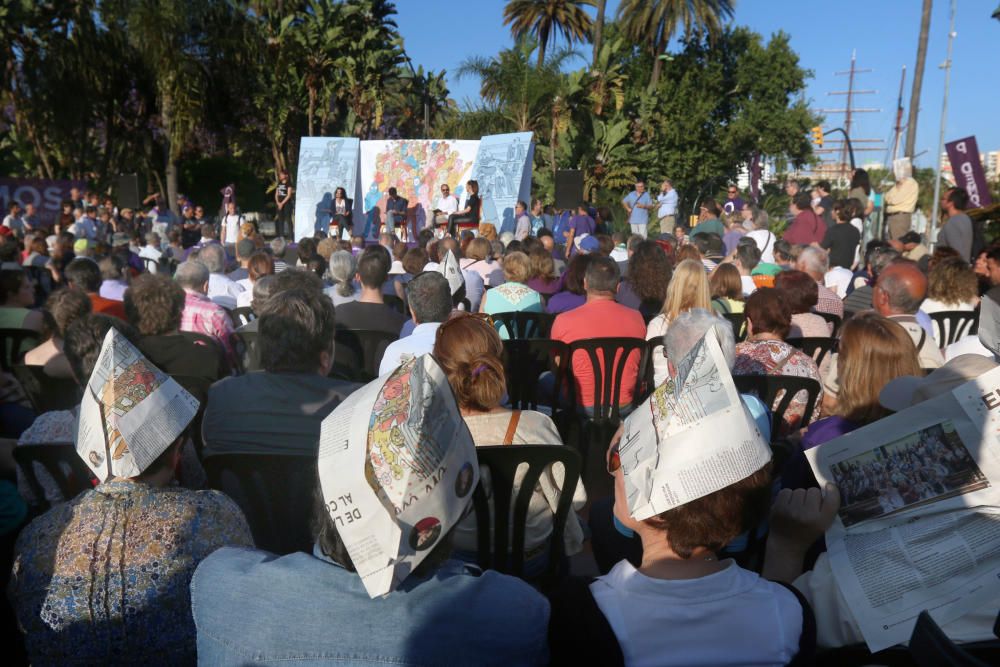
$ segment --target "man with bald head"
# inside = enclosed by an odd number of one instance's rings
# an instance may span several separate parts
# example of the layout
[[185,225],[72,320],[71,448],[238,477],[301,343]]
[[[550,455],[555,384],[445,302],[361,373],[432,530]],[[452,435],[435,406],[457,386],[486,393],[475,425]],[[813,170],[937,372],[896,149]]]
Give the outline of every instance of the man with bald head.
[[907,260],[897,260],[881,272],[875,284],[872,297],[874,309],[881,315],[900,324],[909,334],[918,350],[921,368],[937,368],[944,364],[944,359],[933,338],[918,322],[916,315],[920,305],[926,296],[928,283],[925,275],[920,271],[915,262]]

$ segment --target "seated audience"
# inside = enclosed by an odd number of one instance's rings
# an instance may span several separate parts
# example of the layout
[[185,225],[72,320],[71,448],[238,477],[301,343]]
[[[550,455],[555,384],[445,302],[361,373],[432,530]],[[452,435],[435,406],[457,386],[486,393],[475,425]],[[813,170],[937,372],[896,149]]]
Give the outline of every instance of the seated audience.
[[540,247],[529,254],[531,276],[526,285],[536,291],[546,300],[559,291],[562,283],[556,270],[555,263],[551,253]]
[[975,273],[968,263],[957,257],[942,260],[936,263],[928,275],[928,283],[927,298],[920,304],[920,310],[928,314],[947,311],[973,311],[979,303],[978,282]]
[[380,376],[390,372],[409,359],[431,352],[438,327],[448,318],[453,308],[453,304],[450,286],[443,275],[435,271],[427,271],[417,275],[407,285],[407,304],[415,326],[411,333],[388,346],[383,356],[379,370]]
[[809,275],[801,271],[793,270],[780,273],[775,280],[775,287],[783,300],[791,310],[791,325],[787,337],[793,338],[812,337],[829,337],[832,332],[832,326],[823,318],[813,312],[818,300],[818,285]]
[[499,263],[493,259],[493,254],[490,242],[484,238],[476,238],[470,242],[464,256],[460,261],[460,267],[464,270],[471,270],[480,274],[486,287],[494,287],[500,285],[504,280],[503,270]]
[[[129,448],[128,436],[117,431],[103,436],[124,438],[124,454],[95,465],[83,441],[77,442],[77,451],[102,482],[97,487],[53,508],[30,523],[18,537],[9,592],[32,664],[102,663],[143,664],[193,664],[197,658],[189,585],[195,567],[208,555],[223,545],[252,546],[252,538],[244,517],[233,501],[218,491],[194,491],[171,485],[188,425],[186,421],[167,430],[148,432],[141,448],[153,456],[153,461],[143,461]],[[73,325],[90,327],[91,348],[83,359],[72,359],[75,375],[85,378],[83,365],[93,368],[111,325],[106,318],[90,317]],[[128,345],[126,338],[115,330],[116,345]]]
[[[669,329],[669,325],[679,314],[694,309],[711,309],[708,282],[703,265],[699,262],[691,259],[684,259],[675,267],[672,278],[668,286],[665,300],[660,314],[651,320],[643,337],[647,340],[662,337]],[[668,378],[668,360],[663,354],[655,354],[653,358],[654,383],[657,387]]]
[[546,306],[546,312],[553,314],[564,313],[586,303],[586,296],[583,284],[584,276],[593,258],[588,254],[576,254],[568,263],[566,272],[562,275],[562,290],[550,297]]
[[[530,276],[530,266],[528,257],[525,253],[517,251],[506,255],[503,260],[504,283],[485,292],[480,308],[481,312],[489,314],[513,312],[543,312],[544,308],[540,294],[525,284]],[[505,326],[498,325],[500,335],[503,340],[511,336]]]
[[250,307],[254,297],[252,288],[262,277],[275,274],[275,263],[272,257],[265,251],[257,251],[252,254],[247,262],[247,277],[237,281],[243,290],[238,294],[236,302],[238,308]]
[[[254,241],[248,238],[244,238],[237,242],[235,247],[236,251],[236,257],[239,267],[228,273],[228,277],[233,281],[239,283],[249,277],[248,263],[251,257],[256,251],[256,247]],[[245,285],[241,284],[241,287],[245,290]]]
[[79,257],[74,259],[66,266],[65,273],[66,282],[71,287],[77,288],[85,292],[91,300],[92,306],[92,312],[111,315],[125,321],[125,315],[122,302],[105,298],[99,295],[101,283],[101,272],[98,264],[88,257]]
[[[561,446],[563,442],[552,420],[542,413],[529,410],[513,411],[500,406],[505,395],[506,381],[502,360],[503,346],[498,334],[485,319],[469,314],[455,314],[438,328],[433,353],[445,374],[455,394],[459,409],[477,447],[528,444]],[[525,543],[525,573],[528,577],[541,574],[548,561],[548,548],[553,516],[562,492],[574,493],[574,509],[581,509],[587,500],[582,482],[572,491],[563,489],[563,472],[561,464],[545,471],[536,486],[528,509]],[[455,528],[454,539],[455,548],[467,559],[474,562],[477,549],[477,534],[475,516],[469,516]],[[568,556],[581,552],[584,538],[580,523],[571,511],[564,532],[564,554]],[[513,492],[515,497],[526,470],[518,473]]]
[[180,327],[181,331],[203,334],[213,339],[221,346],[228,364],[234,366],[236,359],[234,347],[232,320],[224,308],[206,296],[210,278],[209,269],[198,260],[190,260],[179,265],[173,278],[184,291],[185,298]]
[[[784,341],[788,334],[793,316],[787,300],[777,288],[763,288],[748,297],[745,310],[748,339],[736,345],[736,359],[732,371],[733,375],[793,376],[813,379],[822,386],[822,381],[816,364],[812,358]],[[808,394],[800,390],[784,413],[782,426],[776,436],[785,436],[806,425],[801,421],[807,406]],[[822,399],[822,388],[814,405],[810,423],[819,418]],[[779,392],[770,408],[774,409],[783,397],[784,392]]]
[[350,251],[338,250],[331,255],[329,266],[329,270],[333,285],[323,291],[329,296],[336,308],[348,302],[356,301],[359,297],[359,290],[355,282],[356,270],[356,258]]
[[672,275],[672,267],[669,259],[661,247],[653,241],[644,240],[638,236],[639,240],[630,251],[625,274],[616,297],[617,302],[639,311],[647,323],[661,311]]
[[357,300],[343,303],[336,307],[336,329],[382,331],[398,335],[407,318],[393,308],[385,305],[383,297],[383,285],[387,281],[390,264],[389,255],[380,247],[372,246],[364,250],[358,258],[356,280],[362,285]]
[[102,280],[99,290],[99,295],[103,298],[122,302],[124,293],[128,286],[125,276],[126,263],[119,255],[110,255],[102,258],[98,263]]
[[81,290],[65,288],[52,293],[46,302],[43,312],[43,331],[44,342],[27,352],[24,358],[24,364],[34,366],[43,366],[45,374],[51,377],[68,378],[73,377],[63,351],[65,332],[72,323],[90,313],[92,308],[90,300]]
[[355,389],[356,385],[328,378],[333,363],[335,326],[334,307],[321,291],[318,278],[301,270],[288,269],[275,277],[272,296],[267,300],[258,319],[257,344],[263,371],[225,378],[210,387],[203,423],[204,455],[239,453],[260,454],[317,455],[319,431],[321,421]]
[[711,296],[711,306],[714,311],[720,314],[740,313],[744,312],[744,303],[743,288],[739,269],[731,263],[723,263],[716,268],[709,277],[709,284]]
[[243,291],[242,287],[224,273],[225,269],[226,254],[225,250],[221,244],[214,243],[203,246],[198,255],[198,261],[208,269],[210,274],[208,286],[206,294],[209,299],[228,310],[236,308],[236,299],[239,293]]
[[873,293],[873,306],[875,311],[903,326],[911,338],[918,351],[921,367],[925,369],[937,368],[943,364],[944,359],[933,337],[933,331],[929,322],[925,324],[918,319],[920,305],[926,296],[928,281],[926,277],[911,260],[899,259],[891,264],[879,274]]
[[801,250],[795,263],[794,268],[807,274],[816,282],[818,291],[816,304],[814,308],[815,312],[831,314],[843,318],[845,309],[844,303],[836,293],[825,286],[826,275],[829,270],[829,259],[827,253],[820,248],[809,246]]
[[[738,242],[732,258],[732,263],[740,274],[741,290],[744,297],[748,296],[756,290],[758,285],[752,273],[760,262],[761,253],[755,242],[751,239]],[[762,279],[766,277],[769,283],[772,277],[762,275]]]

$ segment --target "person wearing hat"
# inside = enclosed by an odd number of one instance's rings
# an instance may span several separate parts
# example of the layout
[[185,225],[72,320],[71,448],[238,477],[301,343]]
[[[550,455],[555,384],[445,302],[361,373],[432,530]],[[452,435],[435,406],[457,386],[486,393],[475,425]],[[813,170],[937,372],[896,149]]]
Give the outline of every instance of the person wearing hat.
[[362,388],[323,421],[317,466],[320,482],[313,513],[315,543],[311,552],[278,556],[258,550],[221,549],[200,564],[191,583],[192,605],[198,636],[198,659],[203,664],[276,664],[289,661],[338,664],[457,665],[548,665],[548,602],[525,581],[490,570],[484,572],[451,559],[453,529],[469,509],[479,474],[475,443],[459,412],[447,378],[430,354],[415,358]]
[[[895,249],[899,250],[904,258],[919,262],[924,257],[930,254],[930,252],[926,245],[922,243],[922,236],[917,232],[911,230],[903,235],[898,241],[890,241],[890,243]],[[939,247],[945,247],[940,245],[940,238],[938,242]]]
[[111,235],[112,254],[120,258],[127,267],[132,276],[137,275],[145,269],[144,261],[133,250],[131,245],[132,239],[128,233],[122,232],[116,232]]
[[[197,660],[189,584],[195,566],[222,545],[253,546],[248,525],[236,504],[217,490],[193,491],[172,484],[190,423],[199,408],[196,400],[138,352],[126,336],[102,316],[89,316],[81,325],[89,335],[90,349],[84,353],[82,330],[69,359],[76,377],[110,363],[123,370],[112,381],[99,371],[93,372],[85,389],[75,450],[100,484],[38,517],[21,532],[16,545],[9,594],[32,664],[88,663],[153,664],[192,664]],[[146,409],[160,415],[155,427],[148,428],[149,421],[127,420],[130,411]]]

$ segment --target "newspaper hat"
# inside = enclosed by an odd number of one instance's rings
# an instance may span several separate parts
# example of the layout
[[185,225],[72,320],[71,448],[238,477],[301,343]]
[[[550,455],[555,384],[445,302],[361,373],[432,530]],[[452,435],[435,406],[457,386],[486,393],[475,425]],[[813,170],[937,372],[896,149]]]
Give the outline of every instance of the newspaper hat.
[[464,278],[458,261],[452,251],[448,250],[446,256],[438,266],[438,271],[447,279],[452,296],[464,285]]
[[630,515],[638,520],[646,519],[723,489],[754,474],[771,460],[771,449],[737,392],[713,325],[686,356],[675,363],[676,376],[664,382],[625,421],[619,452]]
[[138,476],[175,441],[195,416],[199,407],[198,401],[174,380],[157,368],[115,328],[111,328],[105,338],[93,372],[84,391],[77,428],[76,451],[101,482],[105,482],[114,477],[128,478]]
[[355,391],[321,423],[318,468],[324,503],[356,570],[371,598],[376,598],[395,590],[464,515],[480,477],[474,441],[462,417],[446,376],[432,356],[426,354],[406,362],[393,371]]
[[978,354],[963,354],[952,359],[924,377],[902,376],[892,380],[884,386],[879,395],[880,404],[891,411],[898,412],[947,392],[998,367],[998,364],[991,359]]

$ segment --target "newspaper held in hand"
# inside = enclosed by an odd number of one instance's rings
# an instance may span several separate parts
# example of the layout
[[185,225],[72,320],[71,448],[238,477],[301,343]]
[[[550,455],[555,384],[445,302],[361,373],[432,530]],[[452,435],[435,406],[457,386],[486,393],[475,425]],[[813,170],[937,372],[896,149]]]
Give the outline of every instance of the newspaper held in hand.
[[464,277],[460,269],[460,265],[453,252],[449,250],[444,259],[439,265],[438,271],[445,277],[449,284],[450,290],[453,295],[464,285]]
[[871,651],[878,651],[909,639],[919,613],[926,609],[940,626],[988,606],[994,614],[1000,593],[1000,369],[996,369],[945,393],[805,452],[820,485],[830,482],[836,484],[842,496],[840,512],[825,536],[833,575]]
[[770,461],[771,449],[739,397],[714,330],[710,329],[688,354],[676,363],[677,375],[660,385],[647,400],[626,419],[619,450],[630,514],[637,519],[646,519],[722,489],[755,473]]
[[198,401],[174,380],[154,366],[120,333],[112,327],[107,333],[94,370],[86,386],[81,404],[76,443],[77,453],[103,483],[113,477],[127,478],[139,475],[181,434],[195,416],[199,407]]
[[472,492],[480,478],[474,441],[460,413],[447,378],[431,355],[426,354],[404,363],[392,372],[355,391],[322,422],[319,449],[319,475],[326,508],[370,597],[377,598],[394,590],[464,515],[472,499]]

